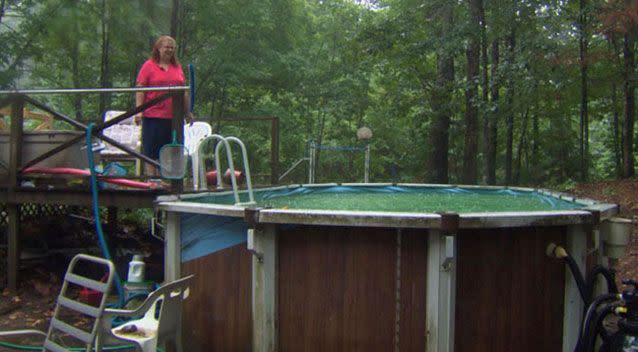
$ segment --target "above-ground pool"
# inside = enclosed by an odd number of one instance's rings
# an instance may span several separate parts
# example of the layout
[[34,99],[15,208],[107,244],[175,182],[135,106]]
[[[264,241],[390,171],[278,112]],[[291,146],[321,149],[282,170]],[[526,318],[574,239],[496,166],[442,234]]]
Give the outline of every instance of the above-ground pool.
[[[185,306],[184,341],[190,351],[571,351],[577,337],[582,306],[575,283],[561,261],[547,257],[545,251],[550,242],[564,246],[582,266],[589,254],[594,261],[601,257],[598,244],[590,241],[618,211],[617,206],[545,191],[521,188],[440,186],[436,185],[392,184],[285,186],[254,191],[255,204],[236,205],[232,192],[191,194],[158,198],[157,208],[166,212],[166,276],[168,280],[189,274],[196,274],[191,295]],[[244,191],[241,202],[249,200]]]

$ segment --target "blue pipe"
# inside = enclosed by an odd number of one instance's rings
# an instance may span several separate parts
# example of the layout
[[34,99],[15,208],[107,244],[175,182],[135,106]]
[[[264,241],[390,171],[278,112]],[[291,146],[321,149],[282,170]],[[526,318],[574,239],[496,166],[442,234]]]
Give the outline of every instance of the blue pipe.
[[[95,169],[95,165],[92,148],[92,130],[96,124],[89,122],[86,132],[87,156],[90,173],[90,180],[92,196],[93,215],[95,220],[95,224],[97,236],[104,258],[113,262],[102,228],[100,218],[98,202],[98,196],[97,177]],[[118,296],[118,307],[124,307],[124,292],[120,278],[116,270],[114,279]]]

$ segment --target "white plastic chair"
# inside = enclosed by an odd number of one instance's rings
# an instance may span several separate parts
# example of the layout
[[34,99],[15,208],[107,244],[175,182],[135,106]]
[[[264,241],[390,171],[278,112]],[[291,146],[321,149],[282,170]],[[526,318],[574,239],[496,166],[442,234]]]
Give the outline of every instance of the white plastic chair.
[[193,179],[193,186],[195,190],[198,190],[200,169],[200,161],[198,155],[198,149],[201,141],[212,134],[212,126],[206,122],[201,121],[197,121],[190,124],[186,124],[184,127],[184,144],[191,158],[191,162]]
[[[101,327],[96,340],[96,351],[102,351],[104,344],[118,342],[134,343],[138,350],[145,352],[155,352],[158,345],[162,345],[167,341],[173,341],[178,352],[182,351],[181,329],[183,300],[187,298],[189,293],[189,284],[194,275],[191,275],[164,285],[150,294],[144,302],[137,308],[133,310],[112,309],[106,308],[102,317]],[[115,328],[111,328],[111,320],[116,317],[125,317],[138,318]]]

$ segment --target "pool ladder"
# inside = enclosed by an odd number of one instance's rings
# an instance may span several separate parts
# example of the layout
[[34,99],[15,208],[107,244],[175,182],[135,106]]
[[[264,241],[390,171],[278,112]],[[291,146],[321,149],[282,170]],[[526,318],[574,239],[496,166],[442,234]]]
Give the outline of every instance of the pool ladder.
[[[244,144],[239,138],[231,136],[226,137],[216,134],[212,134],[201,141],[197,147],[196,151],[193,155],[193,163],[196,163],[194,168],[193,177],[193,185],[195,190],[206,189],[207,185],[203,155],[200,150],[208,141],[217,140],[218,142],[215,148],[214,158],[217,175],[217,189],[223,189],[222,180],[223,175],[220,166],[220,151],[222,146],[225,146],[227,161],[229,166],[231,181],[235,203],[238,206],[251,205],[255,203],[252,186],[251,177],[246,148]],[[249,202],[241,202],[239,195],[237,177],[236,179],[231,147],[229,142],[233,142],[239,145],[241,149],[243,160],[243,164],[245,171],[246,182],[249,198]]]

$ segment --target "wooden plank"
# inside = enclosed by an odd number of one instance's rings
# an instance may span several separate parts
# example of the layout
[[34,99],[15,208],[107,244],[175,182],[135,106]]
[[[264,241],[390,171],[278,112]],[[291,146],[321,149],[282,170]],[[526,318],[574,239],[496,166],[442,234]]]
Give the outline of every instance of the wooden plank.
[[423,234],[426,230],[403,229],[401,242],[400,293],[399,351],[424,351],[426,343],[426,302],[427,262],[427,236]]
[[[8,189],[8,194],[12,196],[19,184],[18,169],[22,163],[22,142],[23,124],[24,102],[18,95],[11,106],[12,114],[10,130],[11,134],[10,143],[9,166]],[[9,220],[7,241],[8,251],[7,257],[8,263],[7,271],[8,283],[8,287],[15,290],[17,286],[19,262],[19,207],[15,204],[7,204],[8,216]]]
[[492,352],[517,351],[521,352],[546,351],[562,351],[563,306],[565,271],[564,262],[546,257],[545,250],[549,242],[564,244],[566,228],[562,227],[530,227],[514,229],[491,229],[468,231],[459,231],[458,254],[455,351]]
[[185,302],[183,326],[184,346],[184,351],[250,351],[252,347],[251,340],[251,254],[247,251],[245,243],[238,245],[182,264],[182,275],[196,274],[192,282],[190,296]]
[[[8,188],[0,188],[0,203],[17,204],[28,203],[73,205],[88,206],[92,205],[92,194],[87,190],[55,189],[32,189],[24,188],[9,192]],[[99,202],[100,206],[113,206],[123,208],[152,208],[156,197],[162,194],[166,194],[166,191],[135,191],[101,190],[99,196]]]
[[9,221],[8,226],[8,231],[7,244],[8,248],[7,259],[7,276],[8,280],[7,284],[9,289],[13,290],[17,289],[19,258],[18,233],[19,233],[19,206],[14,204],[7,204],[8,218]]
[[393,351],[395,342],[396,281],[396,229],[390,229],[300,226],[281,231],[279,249],[279,351]]

